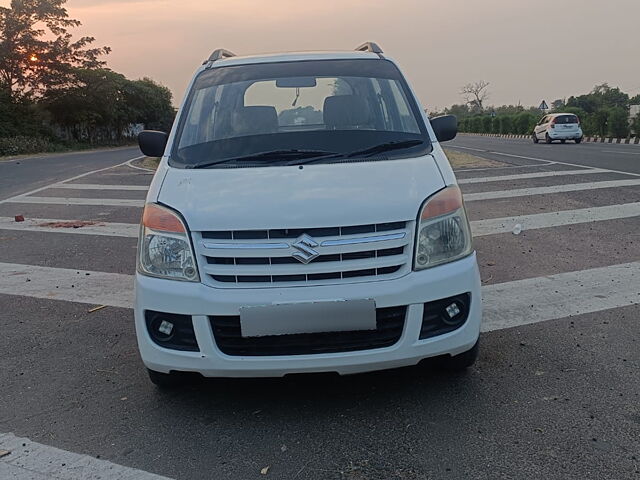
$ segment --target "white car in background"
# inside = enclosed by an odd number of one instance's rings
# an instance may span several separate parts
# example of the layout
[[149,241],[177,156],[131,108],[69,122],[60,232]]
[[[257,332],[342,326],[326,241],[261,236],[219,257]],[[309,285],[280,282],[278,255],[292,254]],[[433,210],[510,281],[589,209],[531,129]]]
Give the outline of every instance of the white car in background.
[[535,127],[532,136],[534,143],[538,143],[541,139],[547,143],[551,143],[555,140],[559,140],[564,143],[568,140],[574,140],[576,144],[582,142],[583,134],[580,124],[580,120],[575,114],[567,113],[557,113],[545,115]]

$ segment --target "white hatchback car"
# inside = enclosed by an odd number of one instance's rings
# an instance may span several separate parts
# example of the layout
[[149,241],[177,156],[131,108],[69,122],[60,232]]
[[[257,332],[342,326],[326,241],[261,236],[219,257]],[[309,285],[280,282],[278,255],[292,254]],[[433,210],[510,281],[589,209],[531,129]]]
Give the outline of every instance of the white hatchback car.
[[464,369],[476,360],[481,319],[481,290],[479,272],[461,192],[439,142],[453,138],[457,131],[455,117],[428,118],[397,66],[372,42],[351,52],[286,54],[240,57],[219,49],[195,73],[170,135],[146,130],[138,139],[145,155],[162,157],[147,197],[141,228],[136,279],[135,321],[139,350],[153,382],[164,387],[178,383],[186,372],[225,377],[281,376],[292,373],[331,372],[346,374],[413,365],[430,356],[449,369]]
[[544,116],[535,127],[532,136],[533,142],[536,143],[543,139],[546,143],[551,143],[555,140],[559,140],[564,143],[568,140],[574,140],[576,144],[581,142],[583,138],[583,133],[581,128],[579,119],[575,114],[567,113],[557,113]]

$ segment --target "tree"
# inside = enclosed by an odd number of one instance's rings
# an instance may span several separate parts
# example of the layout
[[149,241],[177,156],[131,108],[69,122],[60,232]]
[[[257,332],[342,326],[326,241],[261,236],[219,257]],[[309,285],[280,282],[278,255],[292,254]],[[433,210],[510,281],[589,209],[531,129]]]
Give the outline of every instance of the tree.
[[8,91],[11,96],[37,95],[47,88],[67,84],[77,68],[90,69],[99,67],[105,64],[99,57],[110,52],[110,47],[87,48],[95,39],[86,35],[74,41],[68,29],[81,25],[80,21],[69,18],[66,10],[63,6],[66,0],[12,0],[10,8],[0,7],[0,88]]
[[625,138],[628,134],[628,113],[626,108],[617,107],[610,109],[608,119],[609,135],[613,137],[620,138]]
[[454,115],[460,119],[469,115],[470,114],[469,108],[467,104],[455,104],[450,107],[446,108],[444,111],[445,114]]
[[553,101],[552,102],[551,106],[553,110],[557,110],[562,109],[565,105],[565,101],[562,99],[557,99]]
[[596,99],[600,107],[609,108],[627,108],[629,101],[629,96],[617,87],[611,87],[606,83],[595,86],[591,93]]
[[[50,88],[42,99],[42,103],[49,112],[54,123],[67,128],[70,135],[76,140],[84,140],[86,135],[89,141],[95,141],[99,137],[104,136],[100,130],[110,130],[119,131],[131,121],[131,112],[124,99],[127,80],[124,76],[107,69],[80,69],[73,72],[74,84],[68,87]],[[115,132],[116,138],[119,133]]]
[[123,89],[124,97],[123,99],[129,110],[129,118],[132,123],[143,123],[147,129],[154,129],[168,132],[171,128],[175,115],[175,111],[172,105],[172,93],[168,88],[160,84],[149,78],[144,78],[140,80],[131,81],[127,80]]
[[148,128],[169,131],[171,127],[175,113],[171,103],[172,95],[169,89],[148,78],[132,81],[120,74],[107,69],[80,69],[73,72],[74,83],[69,86],[49,89],[44,95],[40,102],[50,113],[54,123],[65,128],[68,136],[78,140],[90,140],[119,139],[130,123],[142,123]]
[[536,117],[528,112],[520,112],[515,116],[514,121],[514,129],[516,134],[531,134],[533,130],[536,123]]
[[467,103],[473,110],[481,112],[484,110],[484,101],[489,98],[489,93],[487,89],[489,85],[489,82],[481,81],[476,81],[478,82],[469,83],[462,87],[460,93],[465,99]]
[[585,95],[575,96],[570,96],[565,106],[570,107],[579,108],[584,111],[588,113],[593,113],[597,110],[599,106],[597,100],[590,94]]
[[502,115],[498,117],[497,116],[499,124],[499,134],[509,134],[513,133],[513,117],[510,115]]
[[482,129],[483,133],[491,133],[492,131],[493,125],[493,119],[490,115],[487,115],[483,116],[483,124]]

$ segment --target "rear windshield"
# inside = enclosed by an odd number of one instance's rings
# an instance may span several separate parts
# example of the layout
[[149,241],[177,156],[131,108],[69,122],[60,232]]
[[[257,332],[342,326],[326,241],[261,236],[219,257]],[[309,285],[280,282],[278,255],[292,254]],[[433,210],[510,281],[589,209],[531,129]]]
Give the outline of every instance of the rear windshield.
[[[282,163],[280,158],[262,154],[270,152],[286,152],[288,161],[298,152],[307,157],[315,152],[334,155],[322,161],[337,161],[340,156],[390,143],[395,144],[374,158],[391,159],[426,153],[431,147],[422,116],[402,76],[394,64],[386,60],[361,59],[288,62],[221,67],[204,70],[196,79],[182,111],[170,164],[185,167],[244,157],[262,165]],[[215,166],[228,166],[228,162],[220,162]],[[250,156],[262,155],[259,160]],[[244,160],[242,166],[250,164]]]
[[579,123],[578,118],[576,115],[559,115],[554,118],[556,124],[574,124]]

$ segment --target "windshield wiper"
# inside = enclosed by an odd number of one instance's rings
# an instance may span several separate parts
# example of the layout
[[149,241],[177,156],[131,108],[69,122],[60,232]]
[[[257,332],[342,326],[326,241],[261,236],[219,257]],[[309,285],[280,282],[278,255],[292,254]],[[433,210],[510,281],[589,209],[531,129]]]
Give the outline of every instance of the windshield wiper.
[[393,150],[407,148],[419,145],[424,143],[423,140],[413,139],[412,140],[392,141],[383,143],[364,149],[351,152],[345,155],[346,157],[351,158],[357,156],[361,156],[366,157]]
[[298,160],[291,161],[286,165],[301,165],[334,158],[351,158],[357,156],[368,157],[380,153],[392,150],[412,147],[425,143],[421,140],[413,139],[414,140],[394,141],[387,142],[364,149],[346,153],[328,153],[324,155],[312,155],[311,158],[305,158]]
[[185,168],[194,169],[205,168],[221,164],[250,161],[261,161],[274,159],[287,159],[292,158],[301,159],[321,157],[323,158],[329,156],[338,155],[337,152],[318,150],[290,149],[284,150],[275,150],[255,153],[242,156],[232,157],[186,165]]

